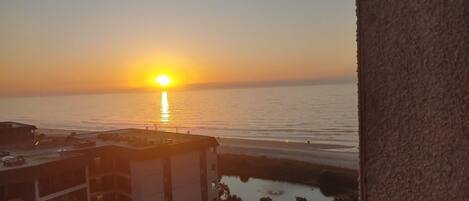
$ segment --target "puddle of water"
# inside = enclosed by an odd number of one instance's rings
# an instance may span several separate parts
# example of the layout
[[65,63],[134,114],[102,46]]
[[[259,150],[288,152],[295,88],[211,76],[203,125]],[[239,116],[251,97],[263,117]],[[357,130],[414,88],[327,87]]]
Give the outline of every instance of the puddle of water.
[[251,178],[246,182],[241,181],[239,177],[231,176],[223,176],[220,182],[227,184],[230,190],[231,194],[234,194],[243,199],[243,201],[258,201],[262,197],[268,196],[274,201],[295,201],[295,197],[301,197],[305,198],[309,201],[332,201],[334,197],[328,197],[322,194],[318,188],[313,187],[304,185],[285,182],[267,180],[261,179]]

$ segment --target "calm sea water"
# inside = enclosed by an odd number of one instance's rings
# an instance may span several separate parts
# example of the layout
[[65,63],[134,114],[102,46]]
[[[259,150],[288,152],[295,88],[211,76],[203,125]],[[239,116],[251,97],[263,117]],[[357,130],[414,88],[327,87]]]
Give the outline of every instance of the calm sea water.
[[0,121],[18,121],[32,124],[45,128],[77,129],[88,130],[103,130],[132,127],[164,130],[168,131],[226,137],[268,140],[309,141],[323,143],[332,143],[357,146],[358,138],[357,90],[354,84],[322,85],[287,87],[257,88],[190,91],[175,91],[148,93],[110,94],[6,98],[0,99]]
[[312,201],[331,201],[335,198],[323,195],[319,189],[304,185],[296,184],[285,182],[266,180],[261,179],[251,178],[246,182],[242,182],[239,177],[227,176],[223,176],[220,182],[227,184],[230,190],[230,194],[234,194],[243,199],[243,201],[256,201],[263,197],[270,197],[274,201],[292,201],[296,200],[296,197],[302,197]]

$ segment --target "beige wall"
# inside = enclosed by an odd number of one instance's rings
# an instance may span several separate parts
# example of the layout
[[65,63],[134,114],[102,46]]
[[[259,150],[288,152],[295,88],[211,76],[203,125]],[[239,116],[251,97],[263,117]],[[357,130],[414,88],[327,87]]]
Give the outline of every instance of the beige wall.
[[188,152],[186,153],[179,154],[171,157],[171,171],[172,183],[173,197],[173,201],[201,201],[201,179],[200,172],[201,174],[199,152]]
[[132,196],[133,200],[138,201],[147,201],[164,200],[163,163],[159,158],[154,160],[134,161],[130,163],[131,170]]
[[393,200],[428,201],[438,201],[445,200],[458,201],[469,200],[469,137],[464,137],[465,133],[469,133],[469,0],[404,0],[400,1],[364,0],[357,0],[358,30],[358,53],[360,137],[361,201],[389,201]]
[[[201,168],[200,159],[201,152],[197,151],[176,154],[171,156],[171,175],[172,193],[173,201],[200,201],[202,197],[201,190]],[[153,159],[155,160],[132,161],[130,162],[131,169],[132,197],[134,201],[164,200],[164,167],[162,159]],[[217,182],[218,178],[217,163],[217,153],[215,149],[208,148],[204,150],[206,155],[207,181],[207,191],[208,201],[212,200],[218,196],[218,192],[216,188],[212,188],[212,182]],[[212,164],[214,168],[212,171]]]

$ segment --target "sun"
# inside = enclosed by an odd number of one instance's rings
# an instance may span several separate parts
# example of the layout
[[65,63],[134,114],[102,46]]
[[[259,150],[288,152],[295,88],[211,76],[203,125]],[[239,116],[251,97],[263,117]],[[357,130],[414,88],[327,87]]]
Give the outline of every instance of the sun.
[[162,87],[167,87],[171,84],[171,80],[169,76],[165,75],[161,75],[157,76],[154,80],[155,83]]

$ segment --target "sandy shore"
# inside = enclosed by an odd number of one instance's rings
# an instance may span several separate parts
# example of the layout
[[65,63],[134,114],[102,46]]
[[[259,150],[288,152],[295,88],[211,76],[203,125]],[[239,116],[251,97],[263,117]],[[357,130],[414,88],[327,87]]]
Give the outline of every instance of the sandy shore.
[[[264,156],[270,158],[295,160],[319,165],[323,165],[354,170],[358,170],[358,154],[356,148],[339,145],[325,144],[317,144],[313,143],[309,144],[305,143],[271,141],[253,140],[237,139],[223,138],[217,138],[220,144],[218,150],[220,154],[233,154],[253,156]],[[71,132],[80,133],[92,132],[90,131],[68,130],[58,129],[39,128],[37,131],[50,136],[60,136],[69,135]]]
[[273,158],[294,160],[311,163],[312,164],[323,165],[348,169],[354,170],[358,170],[358,151],[349,151],[354,149],[353,147],[349,147],[338,145],[306,143],[267,141],[253,140],[235,139],[221,138],[217,140],[220,142],[219,153],[222,154],[234,154],[256,156],[264,156],[269,158]]

